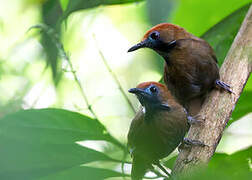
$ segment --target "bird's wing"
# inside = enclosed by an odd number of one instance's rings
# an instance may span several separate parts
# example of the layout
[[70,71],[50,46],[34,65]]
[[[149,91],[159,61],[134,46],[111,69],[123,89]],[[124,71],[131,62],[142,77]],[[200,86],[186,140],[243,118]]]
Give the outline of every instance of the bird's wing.
[[[138,128],[142,126],[141,125],[144,121],[144,115],[143,108],[141,108],[136,114],[133,120],[132,120],[128,134],[128,146],[131,150],[130,151],[133,151],[134,149],[135,144],[134,143],[136,142],[135,139],[137,136],[138,132]],[[134,152],[130,152],[132,153]]]

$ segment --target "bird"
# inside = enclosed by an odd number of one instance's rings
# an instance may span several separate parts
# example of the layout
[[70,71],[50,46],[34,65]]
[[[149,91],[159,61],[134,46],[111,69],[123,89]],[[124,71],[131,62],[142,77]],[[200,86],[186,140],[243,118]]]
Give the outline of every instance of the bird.
[[141,42],[135,45],[127,51],[131,52],[141,48],[150,48],[162,56],[165,61],[164,72],[164,81],[171,93],[177,100],[187,111],[191,116],[195,115],[199,112],[208,92],[215,88],[222,89],[230,93],[232,93],[231,87],[220,80],[219,69],[215,53],[211,46],[204,40],[195,36],[188,32],[184,28],[168,23],[163,23],[155,26],[146,32]]
[[159,160],[167,156],[174,151],[179,144],[183,141],[185,135],[189,128],[189,125],[187,121],[187,117],[183,107],[179,104],[171,94],[165,85],[155,82],[147,82],[141,83],[135,88],[129,89],[129,92],[135,94],[140,102],[142,107],[140,110],[132,120],[128,134],[128,147],[131,153],[133,160],[131,174],[132,180],[139,180],[144,176],[148,169],[152,169],[152,165],[158,165],[160,168]]

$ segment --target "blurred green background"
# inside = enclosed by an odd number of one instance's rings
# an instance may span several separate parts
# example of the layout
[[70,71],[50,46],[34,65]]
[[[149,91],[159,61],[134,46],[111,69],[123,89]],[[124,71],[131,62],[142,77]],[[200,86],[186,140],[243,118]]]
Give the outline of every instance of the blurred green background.
[[[215,49],[221,66],[221,64],[248,9],[250,0],[127,0],[109,0],[105,1],[99,0],[75,0],[71,1],[65,0],[0,0],[0,118],[6,121],[3,127],[9,127],[10,120],[5,115],[25,109],[58,108],[78,112],[84,115],[93,117],[83,98],[83,90],[99,121],[104,125],[107,132],[125,145],[127,133],[131,120],[139,106],[135,97],[127,93],[128,89],[134,87],[140,82],[149,81],[158,81],[162,78],[163,66],[163,60],[151,50],[144,49],[135,53],[127,53],[128,48],[140,40],[144,33],[152,26],[162,22],[169,22],[182,26],[194,35],[203,36]],[[234,112],[231,120],[217,149],[219,153],[231,154],[252,146],[252,79],[250,78]],[[110,157],[121,160],[122,156],[120,149],[110,143],[103,141],[90,141],[98,139],[87,138],[79,144],[106,154]],[[7,178],[9,173],[17,172],[19,179],[30,179],[24,174],[30,172],[29,168],[24,172],[19,168],[23,163],[13,169],[16,159],[8,163],[8,154],[8,147],[0,152],[7,154],[5,161],[0,166],[9,165],[5,170],[0,167],[0,176]],[[108,168],[120,172],[120,166],[118,162],[99,162],[91,159],[86,165],[92,167]],[[0,128],[0,137],[7,137],[0,144],[5,144],[10,135],[22,137],[17,126],[17,129],[4,130]],[[23,142],[20,140],[10,148],[15,149],[12,153],[20,152],[21,157],[23,152],[19,149]],[[65,51],[72,64],[73,70],[64,56],[63,49],[56,46],[61,41]],[[249,153],[250,157],[246,157],[247,168],[251,168],[252,152],[250,147]],[[30,29],[33,25],[45,24],[50,28],[40,29]],[[113,175],[88,177],[92,179],[101,179],[116,176],[113,171]],[[64,171],[62,175],[49,176],[49,179],[61,179],[68,173]],[[47,177],[49,171],[46,175],[38,173],[31,179]],[[40,151],[35,156],[40,156],[44,152]],[[134,108],[129,105],[128,99],[133,104]],[[27,138],[33,136],[33,134],[27,134]],[[123,95],[122,90],[126,93],[127,98]],[[33,142],[43,141],[39,138]],[[126,166],[127,174],[130,168]],[[74,74],[78,79],[79,85],[75,78]],[[64,153],[71,153],[70,149]],[[92,170],[85,170],[91,174]],[[40,118],[35,116],[34,121]],[[82,91],[78,86],[82,85]],[[80,173],[76,169],[75,174]],[[16,179],[12,175],[10,179]],[[79,179],[78,176],[71,179]],[[115,80],[115,76],[120,84]]]

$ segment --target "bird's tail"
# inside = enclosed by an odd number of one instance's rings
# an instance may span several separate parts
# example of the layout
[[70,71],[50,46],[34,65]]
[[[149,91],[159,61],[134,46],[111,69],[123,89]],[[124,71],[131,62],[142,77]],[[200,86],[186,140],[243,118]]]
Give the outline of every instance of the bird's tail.
[[144,159],[140,157],[135,157],[134,155],[133,160],[133,162],[131,172],[131,176],[132,180],[141,180],[144,176],[148,168],[150,168],[151,164],[151,163],[146,162],[146,160],[144,160]]

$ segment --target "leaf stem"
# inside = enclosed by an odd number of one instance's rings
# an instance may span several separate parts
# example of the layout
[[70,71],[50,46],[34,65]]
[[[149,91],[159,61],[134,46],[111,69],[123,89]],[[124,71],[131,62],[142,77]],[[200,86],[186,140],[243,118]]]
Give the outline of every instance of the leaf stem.
[[113,71],[111,67],[109,65],[104,55],[98,45],[97,40],[95,36],[95,34],[93,34],[93,37],[95,41],[96,46],[98,50],[99,54],[100,55],[103,62],[108,71],[111,75],[114,80],[118,86],[118,87],[124,98],[134,114],[136,113],[136,109],[135,111],[133,104],[131,102],[123,89],[123,88],[119,80],[116,75]]

